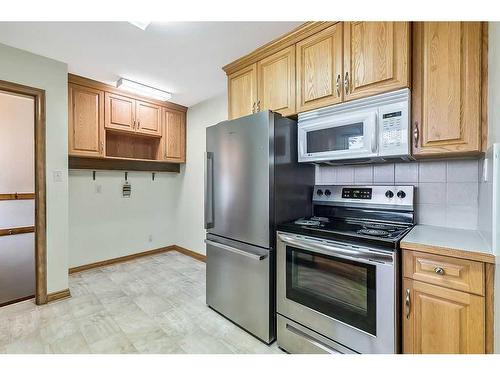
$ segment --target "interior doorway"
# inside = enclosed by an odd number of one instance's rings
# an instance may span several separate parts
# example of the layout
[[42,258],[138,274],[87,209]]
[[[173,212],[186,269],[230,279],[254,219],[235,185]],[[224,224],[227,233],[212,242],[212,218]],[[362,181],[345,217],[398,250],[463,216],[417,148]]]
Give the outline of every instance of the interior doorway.
[[0,81],[0,167],[4,171],[0,185],[0,273],[0,306],[35,297],[36,304],[43,304],[47,302],[46,256],[46,233],[45,134],[45,91],[39,89],[3,81]]

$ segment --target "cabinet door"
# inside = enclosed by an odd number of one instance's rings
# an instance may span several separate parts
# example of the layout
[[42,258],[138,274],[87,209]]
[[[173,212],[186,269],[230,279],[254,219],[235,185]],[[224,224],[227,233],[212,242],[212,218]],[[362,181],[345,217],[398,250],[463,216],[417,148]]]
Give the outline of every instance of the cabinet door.
[[301,112],[341,102],[343,98],[342,87],[342,24],[338,23],[310,37],[303,40],[296,44],[297,106],[297,112]]
[[474,295],[424,283],[405,278],[403,288],[403,352],[409,354],[479,354],[485,352],[485,320],[484,297]]
[[409,22],[344,22],[344,80],[345,100],[352,100],[402,88],[409,86],[410,67],[409,63],[410,43]]
[[284,116],[288,116],[295,113],[295,46],[291,46],[268,57],[258,62],[257,66],[258,88],[258,95],[257,110],[263,110],[268,109],[279,113]]
[[229,119],[237,118],[251,114],[256,110],[257,100],[257,70],[256,63],[250,66],[228,76],[228,81]]
[[164,159],[170,161],[181,162],[185,162],[186,129],[185,118],[185,114],[177,111],[165,110],[163,143],[164,147]]
[[104,156],[104,92],[102,91],[73,84],[69,84],[68,105],[69,103],[69,129],[68,133],[69,139],[69,155],[92,156]]
[[137,132],[145,134],[161,136],[161,107],[157,105],[145,102],[140,101],[136,101],[136,128]]
[[480,22],[416,22],[413,27],[414,46],[412,107],[413,127],[413,153],[418,156],[435,155],[449,155],[480,152],[481,146],[480,138],[481,118],[481,41],[482,35]]
[[136,123],[135,119],[136,101],[128,97],[123,96],[106,92],[105,97],[105,128],[131,132],[135,132]]

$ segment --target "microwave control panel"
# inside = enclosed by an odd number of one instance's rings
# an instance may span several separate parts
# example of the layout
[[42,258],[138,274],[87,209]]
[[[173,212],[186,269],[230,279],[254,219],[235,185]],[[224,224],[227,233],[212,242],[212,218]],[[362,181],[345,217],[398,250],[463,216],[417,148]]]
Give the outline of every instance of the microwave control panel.
[[389,113],[382,113],[382,133],[383,137],[382,142],[382,148],[385,149],[392,147],[400,147],[402,142],[402,135],[403,131],[402,126],[402,111],[397,111]]

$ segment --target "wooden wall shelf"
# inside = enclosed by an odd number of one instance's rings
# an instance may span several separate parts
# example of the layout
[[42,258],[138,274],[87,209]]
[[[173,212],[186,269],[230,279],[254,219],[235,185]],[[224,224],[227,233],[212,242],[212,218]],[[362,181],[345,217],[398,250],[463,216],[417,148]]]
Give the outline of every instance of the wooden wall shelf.
[[5,200],[30,200],[35,199],[35,193],[21,193],[15,192],[17,193],[4,193],[0,194],[0,201]]
[[111,157],[101,158],[81,157],[69,155],[69,169],[80,169],[103,170],[143,171],[160,172],[173,172],[180,173],[180,164],[156,160],[136,159]]
[[28,226],[24,227],[4,228],[0,228],[0,236],[7,236],[21,234],[29,233],[33,233],[35,230],[34,226]]

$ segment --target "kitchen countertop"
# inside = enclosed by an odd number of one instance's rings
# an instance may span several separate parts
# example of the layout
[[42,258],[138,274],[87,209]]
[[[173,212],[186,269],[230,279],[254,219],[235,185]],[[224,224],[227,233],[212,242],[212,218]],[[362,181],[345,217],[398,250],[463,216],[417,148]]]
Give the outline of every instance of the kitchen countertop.
[[495,257],[491,248],[482,236],[478,230],[468,230],[426,225],[416,225],[401,241],[401,248],[405,249],[438,254],[491,263],[495,263]]

